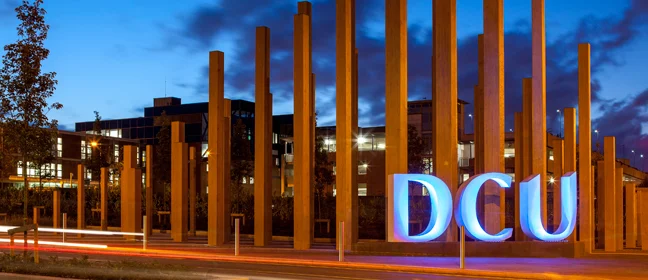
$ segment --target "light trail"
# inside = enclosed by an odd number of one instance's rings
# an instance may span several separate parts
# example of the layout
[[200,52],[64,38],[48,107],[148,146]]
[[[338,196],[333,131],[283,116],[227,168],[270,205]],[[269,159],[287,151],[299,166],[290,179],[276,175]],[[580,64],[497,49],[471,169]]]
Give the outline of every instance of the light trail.
[[[109,247],[106,245],[92,244],[74,243],[64,242],[66,243],[61,242],[45,241],[40,241],[39,239],[38,244],[41,245],[49,245],[54,246],[73,247],[84,248],[101,249],[105,249]],[[0,239],[0,242],[11,243],[10,239]],[[17,239],[19,240],[14,239],[14,244],[23,241],[24,243],[24,239]],[[35,242],[32,240],[27,240],[28,245],[29,244],[33,244]],[[18,246],[13,246],[16,247]]]
[[[40,232],[66,233],[75,234],[102,235],[119,235],[140,236],[144,236],[144,233],[126,232],[108,231],[90,230],[68,229],[55,228],[39,227],[38,230]],[[6,232],[9,230],[17,227],[4,226],[0,226],[0,232]]]

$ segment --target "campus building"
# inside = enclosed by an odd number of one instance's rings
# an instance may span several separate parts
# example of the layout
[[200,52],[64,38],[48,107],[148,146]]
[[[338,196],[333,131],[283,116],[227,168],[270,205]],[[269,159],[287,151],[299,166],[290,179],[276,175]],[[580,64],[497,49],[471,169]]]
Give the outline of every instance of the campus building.
[[[35,187],[41,185],[44,187],[61,187],[65,188],[76,187],[77,171],[78,164],[83,164],[84,160],[90,157],[94,148],[92,142],[96,143],[95,136],[87,133],[65,131],[59,130],[58,133],[55,147],[52,147],[52,152],[55,158],[52,162],[44,165],[40,168],[36,168],[28,163],[27,173],[28,181],[31,187]],[[137,145],[137,141],[118,137],[102,136],[101,141],[101,145],[107,145],[112,158],[115,163],[121,161],[124,145]],[[4,183],[9,183],[21,187],[23,186],[23,171],[20,162],[16,162],[16,167],[11,174],[0,179]],[[85,170],[84,179],[89,184],[98,184],[99,178],[93,178],[90,170]],[[115,181],[119,178],[111,176],[110,181]],[[138,163],[144,162],[138,158]]]
[[[178,97],[154,98],[154,106],[144,108],[144,117],[101,121],[102,135],[108,135],[110,139],[123,140],[131,144],[139,146],[139,153],[142,157],[147,145],[154,145],[160,128],[158,120],[164,111],[170,121],[185,121],[185,138],[187,143],[201,153],[203,161],[198,178],[200,183],[199,193],[207,192],[207,173],[208,169],[206,155],[207,150],[208,102],[183,104]],[[359,128],[357,137],[358,151],[358,195],[363,196],[384,196],[386,187],[385,162],[385,126]],[[293,192],[293,115],[274,115],[272,124],[273,162],[273,193],[292,196]],[[459,184],[475,174],[475,155],[474,134],[465,132],[472,130],[472,114],[466,114],[465,107],[468,103],[459,99],[457,103],[458,121],[458,137],[459,141],[457,145]],[[433,174],[434,168],[432,161],[432,101],[428,100],[408,101],[408,125],[414,126],[424,140],[425,145],[424,166],[423,174]],[[254,102],[242,100],[232,100],[232,126],[240,119],[246,126],[251,151],[254,156]],[[329,159],[333,164],[334,175],[336,170],[335,165],[336,153],[335,126],[321,126],[316,129],[317,135],[323,138],[324,148],[329,154]],[[505,133],[505,147],[504,151],[505,173],[515,178],[515,163],[514,132],[508,128]],[[624,167],[624,180],[638,182],[644,179],[644,173],[629,165],[628,160],[618,159],[618,165]],[[560,174],[553,174],[553,140],[560,138],[547,132],[547,170],[549,178],[558,178]],[[76,123],[76,133],[92,134],[94,121]],[[251,176],[244,179],[243,186],[251,191],[255,179]],[[427,195],[422,187],[413,190],[413,195]],[[334,184],[326,190],[335,194],[337,189]],[[507,191],[507,200],[512,201],[513,191]]]

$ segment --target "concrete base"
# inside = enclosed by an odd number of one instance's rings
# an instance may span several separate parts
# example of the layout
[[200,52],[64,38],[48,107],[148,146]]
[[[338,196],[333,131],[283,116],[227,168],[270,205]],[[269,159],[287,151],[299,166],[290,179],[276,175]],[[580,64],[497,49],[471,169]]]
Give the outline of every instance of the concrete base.
[[[519,242],[466,242],[466,257],[514,257],[537,258],[577,258],[584,256],[584,245],[580,242],[573,243],[563,242],[544,242],[523,241]],[[460,242],[442,242],[408,243],[370,242],[359,242],[352,245],[352,253],[369,254],[405,255],[428,256],[453,257],[459,257]]]

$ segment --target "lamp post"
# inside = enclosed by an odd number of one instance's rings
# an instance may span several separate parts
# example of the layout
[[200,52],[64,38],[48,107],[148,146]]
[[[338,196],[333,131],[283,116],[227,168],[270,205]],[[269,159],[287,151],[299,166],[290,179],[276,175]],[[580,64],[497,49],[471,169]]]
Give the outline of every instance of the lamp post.
[[635,150],[631,150],[631,152],[633,155],[633,166],[637,167],[635,166],[637,166],[636,163],[636,155]]
[[596,144],[597,152],[599,152],[599,132],[596,128],[594,131],[596,134]]
[[642,163],[642,171],[646,170],[645,169],[644,158],[643,160],[644,156],[642,153],[640,156]]

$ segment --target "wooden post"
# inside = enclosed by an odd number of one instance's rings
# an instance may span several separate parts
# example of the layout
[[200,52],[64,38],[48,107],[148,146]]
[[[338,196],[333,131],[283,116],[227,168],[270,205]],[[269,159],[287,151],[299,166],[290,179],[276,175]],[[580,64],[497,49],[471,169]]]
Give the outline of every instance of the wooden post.
[[[85,229],[85,198],[84,181],[85,175],[84,171],[84,167],[82,164],[78,164],[77,167],[77,229],[82,230],[80,229]],[[84,235],[79,234],[79,237],[82,237]]]
[[171,237],[176,242],[187,242],[187,225],[188,207],[187,203],[188,189],[188,145],[185,141],[185,126],[184,122],[172,122],[171,129],[172,129],[171,144],[171,158],[174,158],[171,162],[171,207],[170,211],[171,225]]
[[100,206],[101,208],[101,230],[106,231],[108,228],[108,185],[108,172],[107,168],[101,168],[100,172],[101,174],[100,184],[101,200]]
[[578,117],[579,159],[580,163],[578,168],[579,184],[578,182],[579,204],[579,241],[583,242],[585,251],[589,253],[593,250],[594,240],[594,220],[593,213],[594,209],[593,174],[591,165],[590,167],[592,149],[591,144],[591,93],[590,60],[590,48],[589,44],[579,44],[578,49],[578,73],[579,93],[578,104],[579,108]]
[[150,237],[152,233],[152,221],[154,213],[153,196],[153,145],[146,145],[146,171],[145,194],[145,198],[146,202],[145,206],[146,220],[146,225],[145,229],[146,231],[147,237]]
[[[267,27],[256,27],[256,49],[255,96],[255,134],[254,149],[255,153],[254,172],[255,181],[254,188],[254,209],[255,215],[254,226],[254,246],[268,246],[272,239],[271,191],[272,179],[271,175],[272,161],[272,134],[271,130],[272,124],[271,109],[272,97],[269,91],[270,81],[270,29]],[[307,79],[310,80],[310,72]]]
[[613,252],[621,248],[618,248],[616,238],[617,232],[616,228],[617,224],[616,219],[617,214],[616,205],[616,162],[615,141],[615,137],[607,136],[604,139],[604,174],[605,181],[602,185],[604,188],[604,194],[605,198],[604,203],[605,226],[604,224],[605,234],[605,252]]

